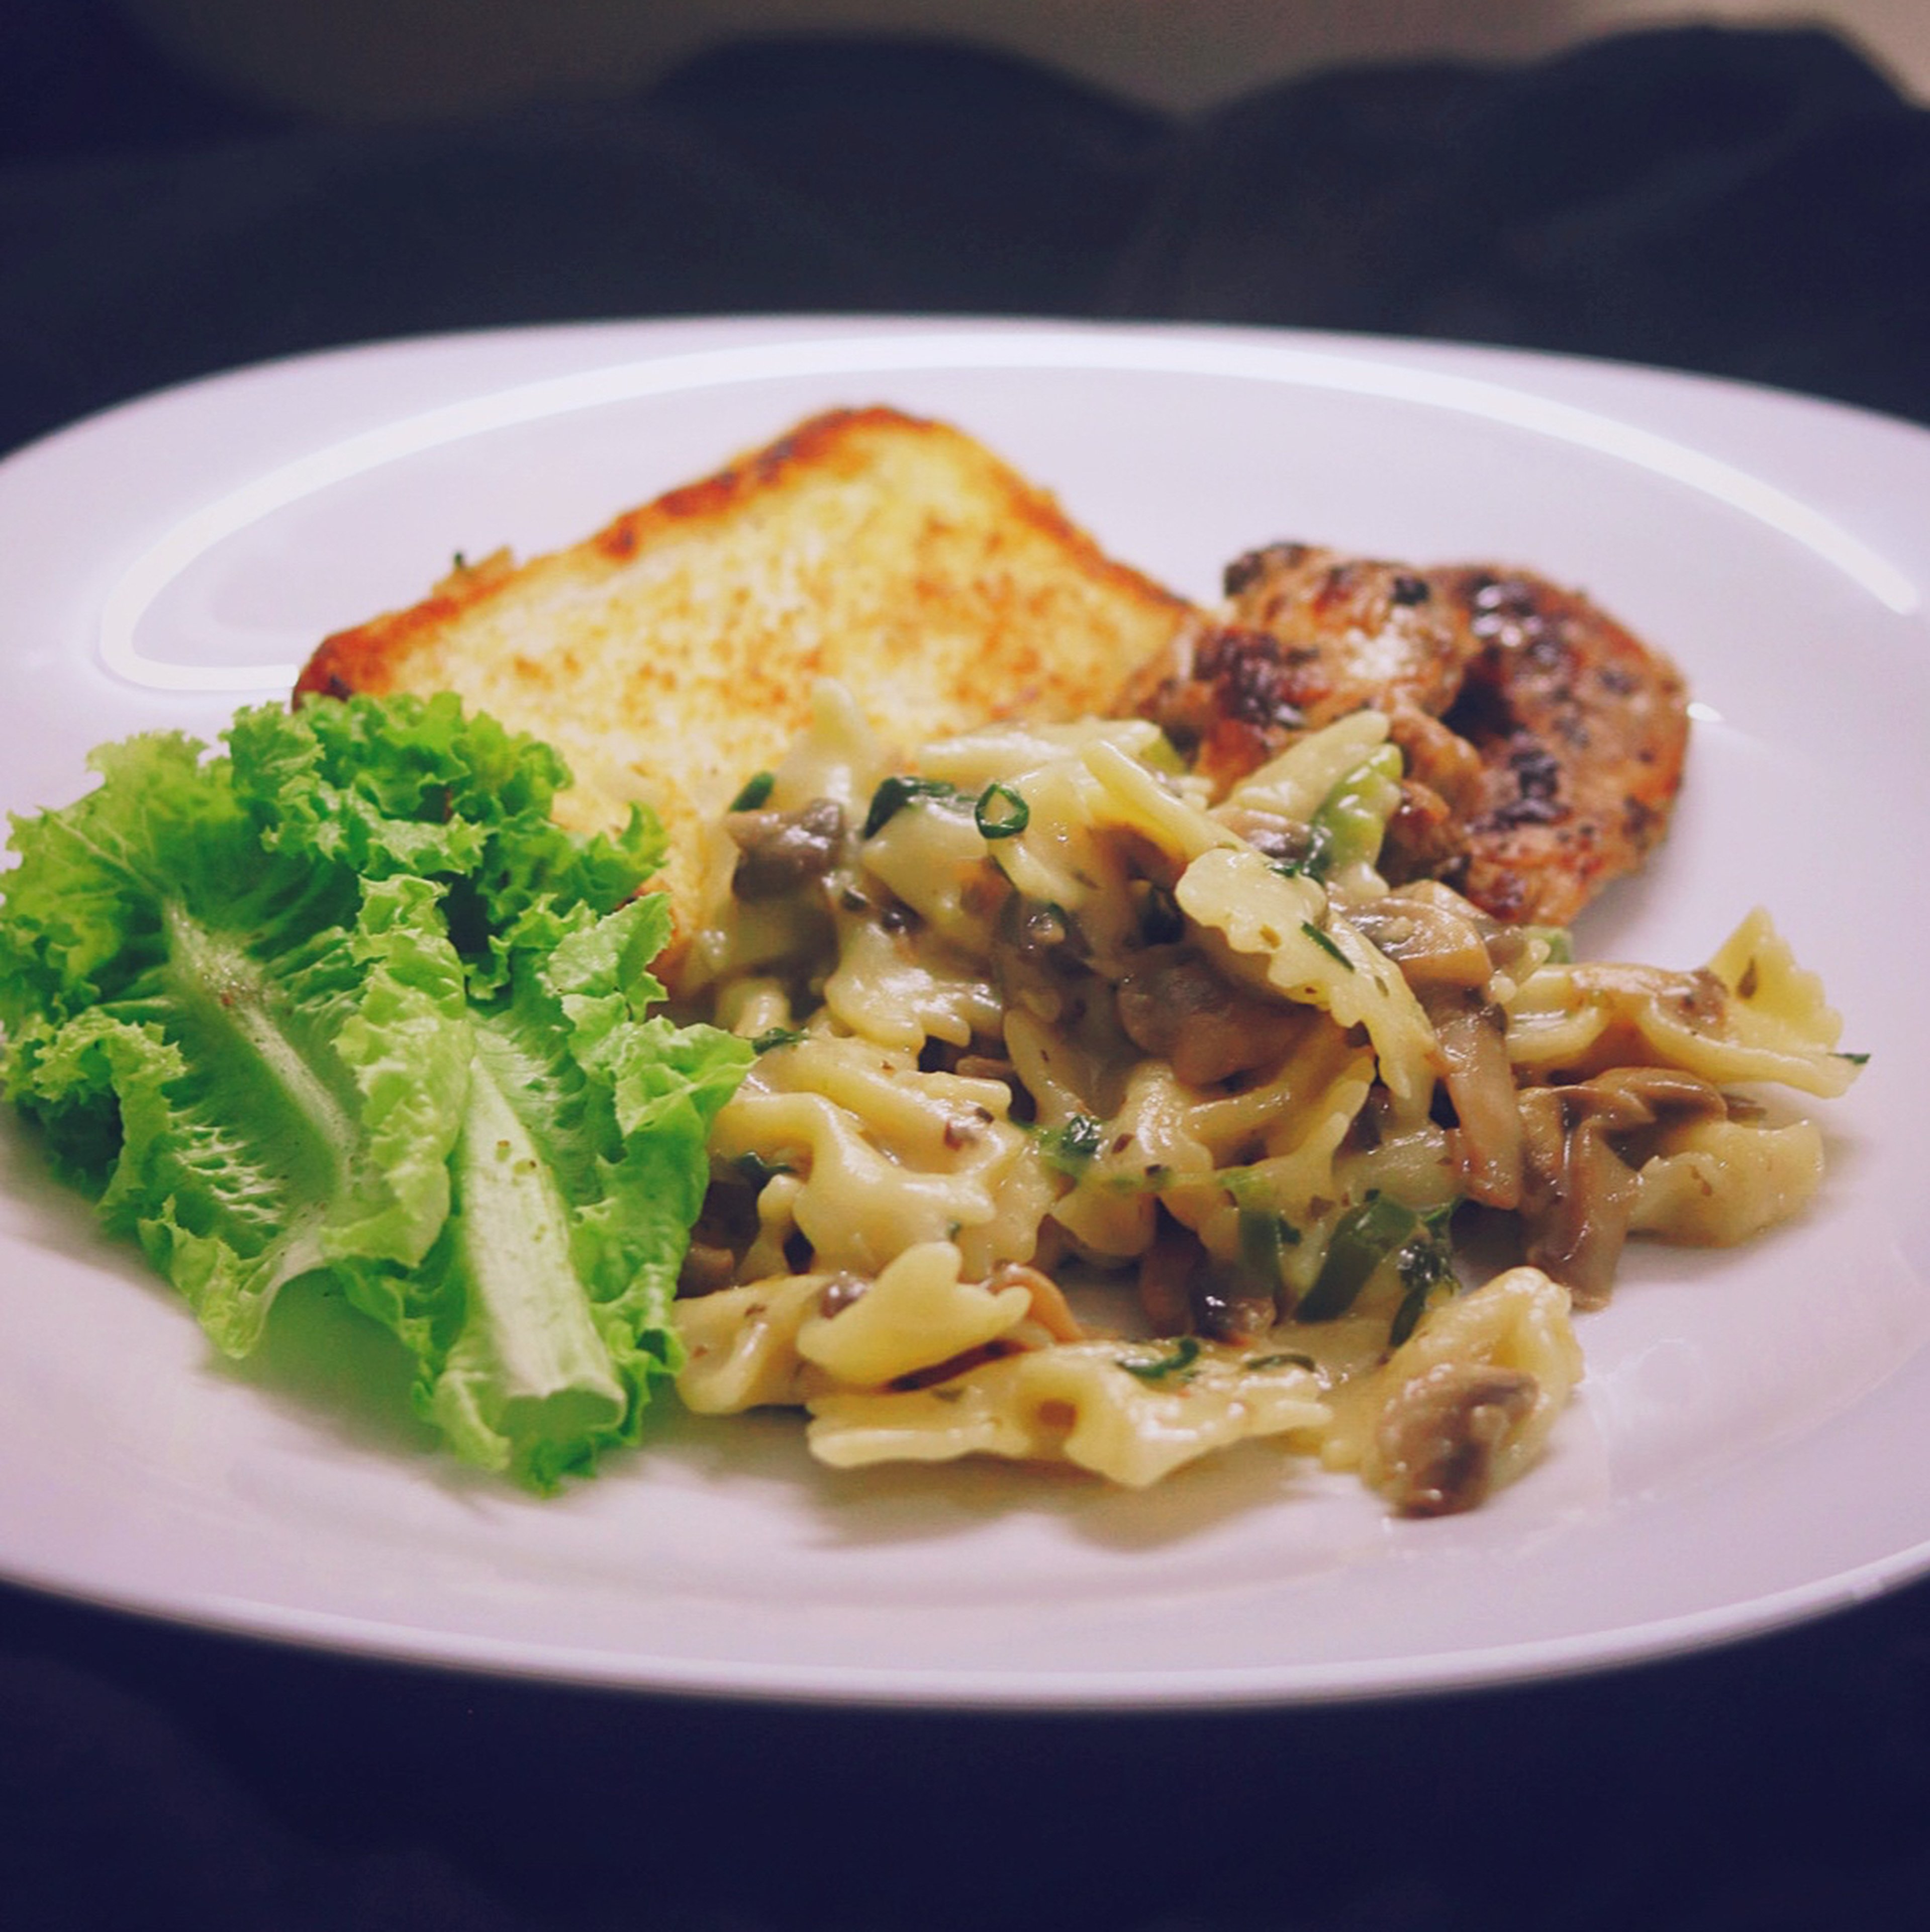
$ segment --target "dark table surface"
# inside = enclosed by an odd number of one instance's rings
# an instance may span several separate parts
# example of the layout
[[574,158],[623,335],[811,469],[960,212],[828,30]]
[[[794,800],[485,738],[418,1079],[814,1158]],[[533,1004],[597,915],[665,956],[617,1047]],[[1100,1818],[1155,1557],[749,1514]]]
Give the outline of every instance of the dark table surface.
[[[343,131],[283,124],[195,88],[89,0],[40,0],[0,23],[0,450],[153,386],[265,356],[422,331],[600,316],[813,310],[1044,314],[1309,325],[1575,351],[1704,370],[1820,393],[1930,422],[1930,121],[1840,44],[1815,33],[1647,32],[1521,68],[1435,63],[1317,75],[1179,122],[982,52],[916,42],[765,42],[703,58],[635,100],[424,130]],[[1102,1718],[859,1713],[664,1701],[409,1670],[214,1636],[0,1588],[0,1922],[28,1928],[1746,1928],[1930,1923],[1930,1586],[1797,1630],[1690,1659],[1480,1694],[1251,1714]]]

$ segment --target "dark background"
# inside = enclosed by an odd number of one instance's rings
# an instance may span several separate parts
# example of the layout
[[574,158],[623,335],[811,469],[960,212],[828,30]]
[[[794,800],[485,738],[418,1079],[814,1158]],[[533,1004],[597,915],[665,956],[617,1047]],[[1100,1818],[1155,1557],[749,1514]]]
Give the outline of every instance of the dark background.
[[[19,0],[0,16],[0,450],[154,386],[268,356],[412,332],[558,320],[754,310],[949,311],[1236,321],[1389,332],[1613,356],[1802,388],[1930,422],[1930,122],[1839,42],[1807,32],[1650,32],[1512,69],[1436,62],[1316,74],[1183,120],[1102,96],[1039,68],[955,46],[871,40],[761,42],[703,58],[634,100],[416,130],[322,129],[239,106],[175,74],[100,0]],[[948,1932],[1004,1925],[1127,1932],[1663,1928],[1668,1932],[1930,1924],[1930,1589],[1919,1588],[1804,1629],[1709,1655],[1554,1684],[1381,1706],[1144,1720],[849,1714],[661,1701],[414,1671],[215,1638],[0,1588],[0,1924],[39,1928],[702,1928],[703,1932]]]

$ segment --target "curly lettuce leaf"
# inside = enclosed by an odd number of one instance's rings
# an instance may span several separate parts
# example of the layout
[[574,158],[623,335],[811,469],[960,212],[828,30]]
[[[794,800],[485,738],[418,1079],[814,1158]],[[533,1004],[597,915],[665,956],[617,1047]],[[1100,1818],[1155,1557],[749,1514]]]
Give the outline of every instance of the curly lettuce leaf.
[[9,1088],[25,1111],[41,1120],[70,1164],[84,1130],[105,1224],[137,1238],[151,1263],[184,1294],[217,1348],[238,1357],[253,1348],[277,1290],[294,1276],[349,1258],[416,1264],[435,1239],[448,1213],[448,1156],[458,1130],[467,1076],[469,1024],[461,965],[439,927],[434,889],[419,880],[373,884],[352,928],[329,927],[281,949],[271,935],[207,924],[176,900],[162,908],[166,952],[119,996],[55,1027],[28,1030],[10,1054]]
[[637,900],[598,921],[582,913],[547,935],[553,944],[518,948],[510,994],[474,1016],[473,1052],[463,1121],[454,1157],[454,1207],[423,1268],[406,1276],[389,1269],[355,1271],[350,1298],[400,1335],[416,1357],[418,1403],[464,1457],[547,1490],[592,1465],[600,1449],[636,1441],[652,1385],[677,1366],[669,1314],[679,1268],[707,1182],[709,1130],[752,1056],[748,1044],[709,1028],[679,1028],[645,1012],[661,990],[643,968],[668,936],[664,902]]
[[507,979],[508,953],[521,920],[546,908],[613,910],[661,864],[666,844],[659,825],[637,809],[616,836],[578,837],[557,826],[549,815],[556,794],[570,782],[567,766],[547,744],[509,731],[484,714],[466,715],[453,693],[312,704],[292,713],[268,706],[241,712],[229,733],[235,794],[270,851],[307,855],[365,877],[436,876],[451,880],[451,928],[478,982],[493,991]]
[[69,808],[14,824],[17,868],[0,879],[0,1000],[4,1091],[43,1128],[54,1157],[187,1298],[217,1347],[238,1355],[255,1346],[281,1286],[320,1271],[400,1336],[416,1360],[420,1400],[461,1455],[547,1489],[609,1444],[635,1440],[651,1382],[672,1366],[667,1306],[705,1183],[708,1127],[749,1060],[749,1048],[707,1028],[679,1029],[646,1012],[664,991],[647,968],[668,934],[664,902],[630,897],[661,851],[660,836],[640,820],[619,841],[575,839],[547,817],[566,771],[550,750],[442,699],[366,700],[240,714],[224,758],[178,734],[151,734],[95,753],[101,784]]

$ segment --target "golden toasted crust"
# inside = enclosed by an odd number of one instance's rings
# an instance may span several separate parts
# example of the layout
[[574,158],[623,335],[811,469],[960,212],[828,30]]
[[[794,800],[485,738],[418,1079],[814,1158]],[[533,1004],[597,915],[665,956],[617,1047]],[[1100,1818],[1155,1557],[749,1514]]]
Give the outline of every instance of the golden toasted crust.
[[614,827],[639,799],[657,810],[672,839],[664,881],[684,914],[694,904],[697,832],[752,773],[772,765],[808,719],[813,682],[827,676],[844,683],[887,742],[906,748],[1002,713],[1069,717],[1103,709],[1128,670],[1163,648],[1192,610],[1184,601],[1107,556],[1041,492],[959,430],[877,406],[819,416],[707,479],[671,491],[574,548],[512,568],[501,557],[452,574],[421,603],[325,639],[300,675],[295,698],[455,690],[469,705],[555,743],[577,778],[557,816],[578,830]]

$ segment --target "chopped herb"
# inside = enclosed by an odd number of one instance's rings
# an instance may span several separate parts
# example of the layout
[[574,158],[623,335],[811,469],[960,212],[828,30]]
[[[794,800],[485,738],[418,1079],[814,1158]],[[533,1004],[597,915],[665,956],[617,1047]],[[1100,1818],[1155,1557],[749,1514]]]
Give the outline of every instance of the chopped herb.
[[1190,760],[1164,728],[1157,739],[1137,754],[1140,761],[1158,773],[1173,777],[1183,776],[1190,768]]
[[1404,1286],[1409,1292],[1425,1294],[1433,1287],[1452,1277],[1452,1255],[1443,1238],[1422,1232],[1403,1244],[1395,1252],[1395,1269]]
[[755,811],[763,807],[770,798],[775,785],[775,774],[769,770],[758,772],[748,781],[733,800],[729,808],[733,812]]
[[733,1164],[739,1172],[751,1182],[754,1189],[760,1190],[769,1180],[779,1175],[791,1174],[795,1171],[787,1163],[768,1160],[756,1153],[747,1153],[737,1157]]
[[464,551],[459,549],[452,553],[452,572],[457,573],[465,573],[469,568]]
[[1041,1155],[1049,1165],[1075,1178],[1083,1172],[1100,1152],[1104,1138],[1104,1124],[1089,1115],[1074,1114],[1060,1126],[1042,1130],[1039,1136]]
[[1387,821],[1399,802],[1403,760],[1397,747],[1384,744],[1374,750],[1331,788],[1317,810],[1310,825],[1314,839],[1308,862],[1316,877],[1324,879],[1337,869],[1361,862],[1371,866],[1379,858]]
[[1378,1267],[1416,1233],[1422,1223],[1411,1209],[1374,1190],[1363,1202],[1342,1215],[1330,1241],[1317,1277],[1296,1311],[1298,1319],[1312,1322],[1332,1319],[1347,1312]]
[[1355,970],[1353,964],[1329,934],[1309,921],[1302,921],[1302,930],[1305,934],[1349,972]]
[[975,824],[982,836],[990,842],[1015,836],[1024,832],[1029,822],[1029,808],[1025,800],[1011,784],[996,782],[987,786],[978,800],[974,812]]
[[861,835],[867,840],[876,836],[898,812],[916,798],[956,798],[957,788],[946,781],[896,775],[885,778],[874,794]]
[[1413,1331],[1434,1288],[1458,1287],[1450,1234],[1452,1220],[1461,1202],[1458,1198],[1419,1214],[1417,1231],[1403,1243],[1395,1255],[1395,1267],[1406,1292],[1390,1331],[1390,1346],[1398,1346]]
[[1188,1336],[1178,1339],[1170,1354],[1150,1360],[1137,1361],[1120,1358],[1118,1364],[1128,1373],[1143,1382],[1152,1382],[1168,1379],[1187,1380],[1200,1354],[1201,1345],[1197,1336]]
[[1410,1289],[1401,1302],[1390,1324],[1388,1346],[1390,1350],[1399,1348],[1413,1334],[1425,1312],[1428,1295],[1426,1286]]
[[1275,1293],[1282,1285],[1284,1250],[1299,1243],[1300,1232],[1283,1216],[1271,1210],[1242,1208],[1238,1220],[1241,1268],[1268,1294]]
[[1309,876],[1312,863],[1311,857],[1299,859],[1283,859],[1269,862],[1268,870],[1284,878],[1296,878]]
[[1871,1056],[1868,1052],[1839,1052],[1833,1056],[1855,1066],[1860,1066],[1868,1064]]
[[1267,1175],[1255,1167],[1232,1167],[1222,1170],[1218,1177],[1232,1202],[1243,1210],[1261,1210],[1270,1206],[1271,1192]]
[[1312,1371],[1316,1370],[1317,1365],[1312,1356],[1298,1352],[1280,1352],[1248,1357],[1243,1366],[1252,1371],[1266,1371],[1293,1367]]
[[752,1042],[753,1049],[759,1055],[800,1042],[805,1036],[803,1030],[774,1026],[754,1037]]
[[1390,1326],[1389,1347],[1396,1348],[1408,1339],[1419,1324],[1435,1288],[1455,1283],[1451,1248],[1447,1229],[1456,1203],[1449,1203],[1420,1215],[1419,1230],[1401,1244],[1394,1256],[1395,1268],[1405,1292]]

